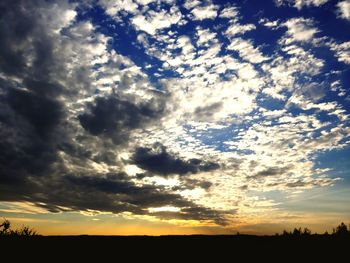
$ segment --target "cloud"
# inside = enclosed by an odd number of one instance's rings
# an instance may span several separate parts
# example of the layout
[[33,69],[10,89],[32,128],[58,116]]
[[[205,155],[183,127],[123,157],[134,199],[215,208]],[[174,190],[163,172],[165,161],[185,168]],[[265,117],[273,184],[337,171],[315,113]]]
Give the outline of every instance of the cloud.
[[[62,29],[71,25],[75,17],[75,11],[65,0],[56,5],[55,9],[47,3],[41,1],[30,3],[23,1],[12,2],[2,3],[3,22],[0,26],[0,34],[3,46],[0,52],[0,69],[2,73],[1,78],[2,87],[0,97],[0,106],[2,113],[0,129],[1,136],[0,144],[8,150],[1,152],[0,163],[1,182],[5,185],[17,185],[19,191],[29,183],[31,176],[39,177],[51,172],[52,165],[60,161],[57,153],[59,144],[67,142],[67,127],[63,125],[66,109],[60,97],[74,94],[73,90],[66,89],[62,84],[65,80],[60,81],[56,79],[59,75],[51,76],[56,72],[66,73],[60,63],[66,56],[56,57],[54,50],[58,53],[62,50],[58,48],[64,44],[58,35]],[[42,15],[38,14],[43,11],[47,11]],[[56,14],[55,10],[61,13],[61,15]]]
[[165,176],[173,175],[177,174],[182,175],[192,174],[202,172],[206,172],[217,169],[220,167],[217,163],[210,162],[206,162],[195,158],[187,160],[183,160],[180,158],[169,154],[164,146],[160,144],[154,144],[152,148],[147,148],[141,147],[137,148],[132,158],[132,162],[141,168],[149,172]]
[[197,0],[186,0],[183,6],[185,7],[183,8],[190,9],[191,9],[201,4],[201,2]]
[[[0,28],[0,147],[0,181],[1,200],[29,202],[40,208],[53,212],[68,211],[122,213],[167,219],[210,221],[210,224],[224,224],[226,220],[244,219],[246,215],[270,214],[278,203],[271,192],[278,191],[283,197],[290,198],[298,191],[334,184],[337,179],[329,176],[329,170],[317,166],[316,157],[327,151],[341,149],[349,145],[349,117],[344,100],[328,94],[343,91],[339,87],[346,84],[341,77],[349,61],[348,42],[322,36],[315,19],[296,17],[284,21],[276,15],[273,20],[261,19],[259,23],[274,30],[254,30],[259,25],[242,23],[241,18],[245,17],[244,9],[229,5],[220,7],[209,1],[183,1],[185,9],[173,1],[100,1],[98,6],[66,1],[23,1],[2,1],[2,21]],[[321,5],[321,1],[301,1],[299,7]],[[329,59],[323,48],[332,50],[339,62]],[[100,22],[98,18],[85,19],[91,14],[99,14],[106,19]],[[272,36],[263,43],[265,33]]]
[[212,33],[209,29],[205,29],[197,28],[197,34],[198,38],[197,43],[198,46],[208,46],[211,44],[216,42],[216,40],[217,34],[213,32]]
[[239,14],[237,8],[233,6],[229,6],[231,7],[227,7],[223,9],[220,13],[219,17],[222,18],[229,18],[227,19],[233,18],[235,20],[237,19]]
[[266,18],[261,18],[259,21],[259,23],[273,30],[275,30],[279,28],[280,28],[280,22],[277,20],[271,21]]
[[225,33],[228,37],[234,37],[236,35],[240,35],[245,33],[246,32],[256,29],[255,25],[253,24],[247,24],[243,25],[239,24],[231,24],[227,29]]
[[135,1],[141,5],[147,5],[156,1],[157,0],[137,0]]
[[114,143],[119,144],[127,141],[128,135],[132,130],[144,127],[157,119],[159,119],[164,110],[163,104],[152,99],[151,103],[138,105],[128,101],[124,100],[112,95],[108,97],[99,97],[95,99],[95,104],[90,104],[88,107],[88,111],[79,115],[79,121],[83,128],[93,135],[98,136],[100,135],[112,138]]
[[228,49],[237,51],[242,58],[252,63],[260,63],[264,61],[270,59],[266,57],[265,57],[258,48],[255,48],[251,41],[236,37],[238,38],[232,38],[230,45],[226,48]]
[[107,14],[113,16],[117,16],[120,12],[124,11],[129,13],[136,14],[138,11],[138,6],[134,1],[130,0],[113,1],[109,0],[100,0],[99,3],[106,11]]
[[291,169],[291,167],[269,167],[269,168],[262,170],[258,172],[254,175],[252,176],[247,177],[249,178],[258,179],[262,177],[273,176],[281,176]]
[[349,0],[345,0],[337,3],[337,6],[338,10],[337,10],[339,17],[343,19],[350,20],[350,2]]
[[163,10],[156,12],[152,10],[148,11],[146,15],[142,14],[138,14],[131,19],[131,23],[135,26],[136,29],[143,31],[151,35],[155,35],[157,31],[170,27],[171,25],[179,23],[182,17],[182,15],[178,8],[173,6],[169,11]]
[[[171,193],[165,189],[158,186],[143,184],[145,185],[139,186],[129,180],[126,174],[122,173],[115,173],[113,174],[77,175],[67,175],[46,180],[39,179],[37,182],[27,186],[25,192],[30,195],[25,199],[29,202],[39,205],[47,211],[54,213],[65,211],[78,211],[83,212],[96,211],[116,213],[129,212],[138,215],[144,215],[149,214],[149,208],[156,207],[172,206],[178,208],[178,213],[168,214],[167,219],[175,219],[180,218],[188,220],[206,220],[213,221],[219,224],[224,224],[225,220],[221,213],[196,204],[184,198],[178,194]],[[161,218],[165,217],[160,213],[151,213],[151,215]],[[9,191],[2,189],[4,194],[7,196]]]
[[314,27],[314,23],[313,20],[309,19],[301,18],[293,18],[288,20],[283,24],[288,28],[287,32],[288,38],[289,36],[288,42],[297,41],[304,42],[308,42],[313,39],[314,35],[320,31],[318,29]]
[[222,108],[222,102],[215,102],[215,103],[204,106],[199,106],[194,110],[194,114],[198,120],[207,120],[211,118],[214,114]]
[[[201,207],[192,207],[188,208],[181,209],[181,213],[165,212],[160,212],[152,213],[163,219],[173,219],[174,217],[178,219],[187,220],[191,219],[194,220],[207,220],[213,218],[214,218],[214,222],[219,225],[223,226],[227,225],[227,221],[219,212]],[[236,211],[230,211],[233,215]]]
[[298,85],[298,81],[307,76],[313,77],[321,73],[322,69],[326,62],[314,56],[313,53],[293,43],[286,44],[285,38],[282,36],[282,51],[286,53],[289,57],[283,59],[279,57],[275,58],[270,64],[264,64],[262,67],[269,76],[272,85],[264,89],[263,93],[279,100],[287,100],[285,95],[287,91],[292,91]]
[[209,181],[201,180],[186,178],[185,179],[181,181],[181,185],[172,187],[172,189],[176,191],[179,190],[183,190],[181,191],[188,190],[192,190],[200,188],[207,190],[209,190],[212,185],[214,184]]
[[[7,150],[0,153],[0,182],[1,200],[14,201],[27,201],[49,212],[70,211],[102,211],[115,213],[128,212],[142,215],[147,214],[149,207],[172,205],[180,208],[180,216],[175,214],[172,218],[198,219],[224,222],[219,213],[188,200],[182,196],[160,186],[143,184],[136,185],[123,171],[123,165],[119,160],[118,151],[124,149],[121,145],[123,139],[127,141],[131,132],[147,127],[162,116],[164,109],[164,99],[160,92],[151,90],[139,69],[128,59],[113,51],[107,52],[107,37],[95,32],[94,27],[90,22],[75,22],[75,5],[62,1],[52,6],[48,2],[9,1],[6,5],[2,2],[1,6],[4,22],[0,26],[1,43],[2,47],[0,54],[1,83],[0,104],[0,146]],[[210,170],[212,167],[204,162],[192,160],[191,169]],[[114,87],[118,84],[117,92],[110,92]],[[116,142],[120,147],[114,151]]]
[[300,10],[305,7],[315,6],[316,7],[320,6],[328,2],[330,0],[274,0],[278,7],[279,6],[286,4],[289,4],[296,8]]
[[[7,97],[7,101],[11,108],[28,123],[33,127],[38,135],[43,138],[47,138],[51,134],[53,129],[58,125],[60,120],[62,117],[62,105],[57,101],[32,91],[25,91],[18,89],[12,89],[8,91]],[[42,85],[42,83],[37,83],[37,85]]]
[[336,58],[337,56],[338,61],[348,64],[350,64],[350,41],[339,44],[335,43],[334,42],[330,44],[330,49],[335,52]]
[[191,12],[193,16],[193,20],[201,20],[210,19],[214,19],[217,17],[218,13],[218,6],[211,4],[207,4],[209,5],[201,6],[196,6],[193,10],[192,8]]

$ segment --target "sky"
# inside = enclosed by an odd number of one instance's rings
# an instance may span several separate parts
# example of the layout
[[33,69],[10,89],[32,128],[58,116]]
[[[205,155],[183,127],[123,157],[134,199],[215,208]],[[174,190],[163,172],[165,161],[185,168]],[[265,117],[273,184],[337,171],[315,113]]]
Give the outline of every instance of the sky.
[[238,232],[252,234],[271,234],[296,227],[307,227],[316,232],[329,231],[341,222],[350,222],[350,0],[253,0],[231,1],[207,0],[114,0],[86,1],[2,0],[0,7],[0,217],[9,219],[15,226],[29,225],[42,234],[160,235],[169,234],[230,234]]

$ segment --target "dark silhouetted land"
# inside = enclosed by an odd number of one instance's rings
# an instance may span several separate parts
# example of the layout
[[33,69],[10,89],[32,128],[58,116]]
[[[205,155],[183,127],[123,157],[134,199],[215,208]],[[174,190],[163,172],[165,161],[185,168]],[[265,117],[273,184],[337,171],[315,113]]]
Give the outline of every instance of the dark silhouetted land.
[[101,262],[106,259],[118,262],[133,262],[137,260],[145,260],[150,263],[155,259],[159,259],[163,262],[172,262],[176,260],[182,262],[190,262],[190,259],[195,259],[194,262],[242,262],[236,260],[244,259],[243,263],[250,259],[271,260],[281,262],[288,262],[292,261],[302,262],[306,260],[310,262],[326,261],[331,262],[348,262],[350,243],[350,234],[346,225],[342,223],[330,234],[312,234],[310,230],[297,228],[290,232],[285,231],[281,234],[270,236],[238,235],[199,235],[177,236],[90,236],[86,235],[76,236],[41,236],[27,227],[11,231],[9,225],[6,234],[0,235],[0,248],[3,256],[8,255],[15,260],[10,260],[16,262],[22,260],[36,259],[40,258],[47,262],[71,261],[72,257],[76,258],[80,262],[85,259]]

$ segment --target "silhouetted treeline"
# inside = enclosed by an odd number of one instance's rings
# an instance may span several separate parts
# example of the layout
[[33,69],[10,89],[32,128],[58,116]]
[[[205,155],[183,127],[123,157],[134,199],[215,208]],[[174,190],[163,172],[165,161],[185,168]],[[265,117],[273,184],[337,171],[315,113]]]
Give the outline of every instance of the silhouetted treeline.
[[80,262],[85,258],[89,261],[101,262],[113,259],[118,262],[125,257],[128,261],[153,262],[158,258],[163,262],[191,262],[191,258],[196,262],[204,261],[215,262],[225,262],[229,259],[234,262],[241,258],[243,262],[257,260],[271,262],[275,261],[280,262],[309,262],[347,262],[342,259],[348,257],[347,253],[350,242],[350,236],[349,227],[343,223],[336,227],[332,233],[316,234],[307,228],[303,229],[299,228],[276,235],[260,236],[240,234],[234,235],[180,235],[158,236],[91,236],[87,235],[73,236],[41,236],[29,227],[24,227],[12,231],[10,222],[6,219],[0,226],[0,251],[5,255],[11,255],[14,262],[21,262],[21,256],[24,262],[30,261],[37,262],[38,256],[44,252],[51,256],[45,261],[73,261],[74,257]]
[[[306,228],[302,229],[303,228],[294,228],[294,230],[289,232],[285,230],[283,231],[282,236],[308,236],[312,235],[312,231],[310,229]],[[342,223],[335,228],[333,228],[331,235],[338,236],[350,236],[350,226],[349,224],[349,229],[346,224],[342,222]],[[326,231],[323,235],[327,236],[330,235],[330,234]],[[277,236],[280,234],[276,234]]]
[[[325,236],[346,236],[350,237],[350,224],[349,227],[343,222],[334,229],[330,235],[327,231],[323,234],[312,233],[312,231],[308,228],[295,228],[291,231],[284,230],[281,235],[278,233],[275,234],[275,236],[296,237],[316,235],[320,236],[324,235]],[[11,224],[9,220],[4,219],[0,226],[0,236],[37,236],[39,235],[35,230],[28,226],[23,226],[20,228],[15,230],[11,228]],[[236,236],[241,236],[240,232],[237,232]],[[246,234],[242,236],[247,236]]]

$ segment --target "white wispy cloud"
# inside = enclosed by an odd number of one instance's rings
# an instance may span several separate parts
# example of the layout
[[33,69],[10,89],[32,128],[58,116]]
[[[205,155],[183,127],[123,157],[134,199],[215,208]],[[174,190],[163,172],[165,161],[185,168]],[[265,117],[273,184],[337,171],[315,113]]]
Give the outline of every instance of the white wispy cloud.
[[300,10],[301,9],[305,7],[309,7],[313,6],[317,7],[321,6],[329,1],[330,0],[275,0],[275,2],[277,5],[278,6],[286,4],[292,5],[294,7]]
[[243,24],[245,25],[239,24],[234,24],[236,23],[232,24],[227,28],[227,29],[225,33],[227,36],[232,37],[236,35],[244,34],[244,33],[249,31],[257,29],[255,28],[257,27],[253,24]]
[[236,7],[232,6],[228,7],[227,7],[223,9],[220,13],[219,17],[222,18],[227,18],[235,20],[238,19],[239,12],[238,11]]
[[266,18],[261,18],[259,21],[259,23],[273,30],[275,30],[279,28],[281,26],[279,21],[278,20],[272,21],[271,21]]
[[252,63],[260,63],[269,59],[269,58],[264,56],[258,48],[254,47],[253,43],[251,41],[243,39],[244,38],[233,38],[227,49],[237,51],[242,58]]

